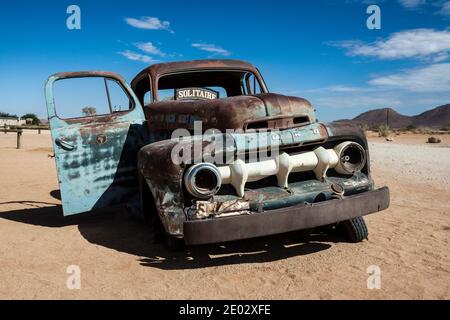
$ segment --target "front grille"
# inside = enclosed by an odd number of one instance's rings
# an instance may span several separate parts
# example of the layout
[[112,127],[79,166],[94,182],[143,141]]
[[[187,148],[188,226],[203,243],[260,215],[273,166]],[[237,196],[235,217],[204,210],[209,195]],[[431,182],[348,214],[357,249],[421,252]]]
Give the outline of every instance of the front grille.
[[[258,184],[267,183],[266,179],[271,178],[271,184],[283,188],[288,188],[291,182],[299,181],[299,176],[305,176],[312,177],[322,182],[327,176],[328,170],[334,170],[333,172],[343,175],[351,176],[365,167],[366,156],[360,158],[360,163],[353,163],[351,158],[347,155],[346,150],[357,147],[364,151],[360,145],[350,141],[345,141],[327,149],[321,146],[317,146],[308,151],[302,151],[294,153],[288,153],[281,150],[280,154],[270,159],[256,162],[249,162],[239,159],[228,165],[218,166],[223,185],[232,185],[237,195],[243,197],[246,189],[252,183]],[[351,167],[348,163],[352,163]]]
[[303,126],[310,124],[310,120],[309,116],[305,115],[298,115],[300,116],[295,116],[276,118],[260,120],[247,123],[244,129],[247,131],[268,130],[273,130],[277,129],[278,130],[298,127]]

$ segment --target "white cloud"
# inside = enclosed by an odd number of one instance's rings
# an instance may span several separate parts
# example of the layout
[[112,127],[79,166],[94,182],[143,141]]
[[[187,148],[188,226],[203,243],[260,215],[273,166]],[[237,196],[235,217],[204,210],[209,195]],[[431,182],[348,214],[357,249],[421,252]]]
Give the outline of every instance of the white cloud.
[[[445,85],[433,83],[443,91],[432,91],[437,89],[431,85],[426,85],[423,91],[410,90],[403,79],[394,79],[390,81],[401,81],[402,85],[393,85],[391,82],[380,85],[368,83],[360,86],[351,86],[339,84],[332,86],[310,89],[300,89],[290,90],[286,88],[282,90],[274,90],[288,95],[302,96],[311,101],[314,106],[317,110],[320,121],[328,121],[347,118],[353,118],[360,113],[373,109],[391,107],[399,112],[411,115],[421,113],[425,108],[427,109],[450,102],[450,91]],[[425,72],[418,75],[417,77],[424,76],[423,81],[430,81],[430,77]],[[448,72],[444,68],[441,73]],[[402,75],[409,73],[403,72]],[[449,86],[447,79],[447,87]]]
[[317,110],[320,121],[327,121],[348,118],[352,118],[361,113],[373,109],[390,107],[403,114],[411,115],[418,114],[428,109],[450,102],[450,92],[414,92],[402,90],[384,90],[380,89],[379,91],[356,93],[345,93],[325,92],[313,94],[300,94],[311,101],[314,106]]
[[380,91],[380,88],[375,88],[370,86],[362,87],[338,84],[333,86],[314,88],[310,89],[294,90],[281,89],[277,91],[282,91],[288,95],[296,95],[308,93],[314,93],[312,94],[321,93],[325,93],[330,94],[328,93],[339,94],[349,94],[364,93],[369,92]]
[[336,96],[318,97],[312,100],[315,106],[323,108],[332,108],[336,109],[347,108],[351,109],[356,108],[369,109],[389,107],[396,106],[400,104],[402,101],[395,97],[383,96],[354,95],[345,95],[343,96]]
[[214,55],[228,56],[231,55],[231,52],[218,46],[214,44],[194,43],[193,42],[192,47],[193,47],[203,51],[209,52],[213,54]]
[[415,58],[433,61],[442,61],[450,50],[450,30],[445,30],[441,31],[432,29],[411,29],[394,33],[388,38],[384,40],[380,40],[370,43],[366,43],[359,41],[342,41],[328,43],[331,45],[341,47],[347,49],[347,54],[351,56],[358,56],[373,57],[381,59],[390,59]]
[[380,108],[388,106],[394,106],[400,104],[401,100],[398,95],[398,91],[396,91],[368,85],[364,87],[341,85],[341,84],[332,86],[320,88],[291,91],[285,94],[304,96],[310,98],[315,106],[322,108],[343,109]]
[[400,72],[372,78],[366,85],[352,86],[339,84],[322,88],[298,90],[285,93],[303,96],[311,101],[316,108],[320,119],[333,120],[340,118],[352,118],[359,113],[372,109],[379,108],[392,107],[407,114],[416,114],[422,112],[424,107],[429,108],[448,103],[450,96],[450,63],[440,63],[418,68],[405,70]]
[[446,16],[450,16],[450,1],[445,1],[447,2],[442,3],[442,6],[440,11],[438,12],[441,14]]
[[445,53],[441,53],[437,55],[431,60],[433,64],[434,63],[443,62],[443,61],[448,60],[449,56],[449,55],[446,51]]
[[399,73],[375,78],[369,81],[369,84],[381,87],[411,91],[416,92],[450,92],[450,63],[442,63],[440,64],[434,64],[424,67],[404,71]]
[[142,43],[142,42],[140,43],[136,43],[135,46],[139,49],[149,54],[157,55],[161,57],[165,57],[167,55],[164,53],[158,48],[153,45],[152,42],[148,42]]
[[426,3],[426,1],[424,0],[399,0],[399,1],[404,7],[409,8],[415,8]]
[[161,21],[159,18],[155,17],[151,17],[145,16],[147,17],[142,17],[138,19],[132,18],[125,18],[126,23],[136,28],[142,29],[153,30],[165,30],[170,31],[172,34],[173,32],[170,27],[170,22],[166,21]]
[[357,87],[351,86],[340,85],[337,85],[329,87],[329,90],[333,92],[351,93],[360,92],[365,92],[371,90],[368,88]]
[[144,63],[156,63],[160,61],[155,60],[151,57],[146,55],[144,55],[128,50],[120,52],[117,53],[125,57],[130,60],[143,62]]

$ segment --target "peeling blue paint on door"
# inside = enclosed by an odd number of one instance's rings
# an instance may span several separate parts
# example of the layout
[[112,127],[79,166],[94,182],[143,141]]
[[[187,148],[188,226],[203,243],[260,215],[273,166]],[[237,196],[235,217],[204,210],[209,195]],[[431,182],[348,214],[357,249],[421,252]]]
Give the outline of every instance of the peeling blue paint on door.
[[[137,200],[139,196],[137,177],[137,154],[140,148],[148,142],[147,128],[143,125],[145,118],[141,105],[130,87],[118,76],[111,73],[85,72],[58,74],[49,78],[46,85],[46,93],[47,107],[60,188],[64,215],[71,215],[90,211],[96,209]],[[119,112],[106,115],[64,120],[57,117],[55,106],[53,90],[54,82],[65,79],[77,77],[106,77],[118,81],[134,103],[134,108],[127,112]]]

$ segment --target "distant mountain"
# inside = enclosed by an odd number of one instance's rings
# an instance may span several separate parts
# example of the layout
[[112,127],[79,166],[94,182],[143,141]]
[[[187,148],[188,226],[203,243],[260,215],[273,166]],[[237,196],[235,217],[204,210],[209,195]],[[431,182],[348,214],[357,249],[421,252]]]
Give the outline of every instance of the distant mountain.
[[336,122],[348,122],[360,124],[365,124],[370,127],[374,127],[383,124],[387,124],[392,128],[403,128],[411,125],[417,127],[439,128],[450,125],[450,104],[446,104],[424,112],[415,116],[409,116],[403,115],[390,108],[386,108],[371,110],[363,113],[352,119],[339,120]]
[[414,119],[414,125],[418,127],[420,126],[427,127],[440,127],[450,125],[450,104],[446,104],[424,112],[419,115],[413,117]]

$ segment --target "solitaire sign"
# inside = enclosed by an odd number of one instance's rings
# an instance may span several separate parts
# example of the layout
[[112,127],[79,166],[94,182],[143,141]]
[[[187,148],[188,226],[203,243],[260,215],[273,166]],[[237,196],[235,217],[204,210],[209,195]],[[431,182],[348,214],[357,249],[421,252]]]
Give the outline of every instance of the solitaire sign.
[[211,100],[218,99],[219,97],[219,92],[210,89],[202,88],[185,88],[181,89],[176,89],[175,94],[175,100]]

